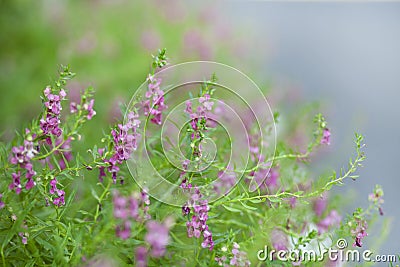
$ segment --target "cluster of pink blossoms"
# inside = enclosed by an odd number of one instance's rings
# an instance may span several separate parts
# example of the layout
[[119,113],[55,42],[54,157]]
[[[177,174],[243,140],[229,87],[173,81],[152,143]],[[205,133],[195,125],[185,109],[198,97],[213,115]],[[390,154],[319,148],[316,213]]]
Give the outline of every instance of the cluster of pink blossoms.
[[162,112],[169,107],[167,107],[164,102],[164,92],[160,88],[161,80],[160,78],[156,78],[152,75],[149,75],[146,81],[148,82],[148,90],[145,94],[146,100],[142,101],[143,112],[145,116],[149,116],[152,123],[159,125],[161,125],[162,121]]
[[72,102],[70,104],[70,112],[73,113],[77,113],[79,110],[79,108],[83,108],[83,110],[87,112],[87,114],[86,116],[88,120],[90,120],[96,115],[96,111],[93,109],[94,103],[94,99],[91,99],[88,103],[84,103],[82,106],[77,104],[78,103]]
[[214,191],[218,194],[227,194],[232,187],[236,184],[237,180],[236,174],[234,172],[232,168],[233,167],[228,166],[225,171],[221,171],[218,173],[217,180],[214,184]]
[[150,219],[150,216],[148,212],[150,201],[148,194],[144,191],[141,192],[139,196],[134,195],[127,197],[121,196],[117,191],[113,191],[113,203],[114,209],[113,213],[115,218],[122,221],[116,228],[116,235],[122,239],[126,239],[130,237],[131,233],[131,228],[132,220],[141,222]]
[[5,203],[1,200],[3,196],[0,192],[0,209],[3,209],[5,207]]
[[[31,160],[33,159],[34,155],[38,153],[38,148],[35,148],[33,141],[31,141],[33,137],[29,136],[28,140],[24,140],[24,146],[16,146],[12,148],[12,153],[10,159],[10,163],[19,167],[26,170],[25,176],[27,180],[25,186],[26,190],[30,190],[35,184],[33,178],[36,173],[33,169],[33,166]],[[9,187],[10,190],[15,190],[16,194],[20,194],[22,188],[21,181],[21,171],[19,170],[16,172],[12,173],[12,178],[13,180]],[[29,134],[29,130],[26,130],[26,133]]]
[[55,178],[50,181],[50,186],[49,193],[54,196],[53,200],[53,204],[57,206],[61,206],[65,205],[65,198],[64,200],[65,192],[62,190],[57,188],[57,182],[56,178]]
[[[240,249],[240,245],[235,242],[234,241],[233,246],[233,247],[231,251],[232,256],[229,261],[229,265],[228,263],[228,259],[225,255],[220,257],[215,257],[215,260],[219,266],[223,266],[225,267],[232,266],[236,266],[247,267],[251,265],[251,262],[247,259],[247,255],[246,252],[238,250]],[[227,250],[225,246],[223,250]]]
[[[126,125],[118,124],[117,129],[113,129],[111,133],[113,137],[114,148],[114,152],[110,159],[104,161],[110,164],[107,170],[112,174],[112,178],[115,184],[116,182],[118,173],[120,169],[118,165],[122,164],[122,163],[130,158],[132,152],[137,149],[137,143],[140,136],[138,129],[140,125],[139,115],[133,111],[128,113],[127,118],[127,122]],[[102,181],[104,176],[106,176],[105,171],[105,167],[100,167],[99,181]],[[104,152],[104,149],[99,149],[99,153],[101,156]]]
[[[44,95],[47,100],[44,104],[46,108],[45,118],[44,116],[40,121],[40,127],[42,130],[44,135],[53,135],[58,137],[62,134],[62,130],[59,128],[60,120],[60,115],[62,108],[61,104],[61,100],[64,100],[66,96],[66,92],[62,89],[58,94],[52,94],[50,87],[46,87],[44,91]],[[47,142],[51,145],[51,139],[47,137]]]
[[194,194],[191,195],[191,199],[182,207],[182,211],[184,215],[189,215],[192,210],[193,214],[191,220],[186,223],[188,237],[200,238],[201,235],[203,235],[203,241],[201,245],[204,248],[209,248],[209,250],[213,250],[214,244],[212,234],[207,224],[209,207],[207,200],[203,199],[203,195],[202,195],[197,187],[194,188]]
[[368,225],[366,221],[358,218],[356,220],[356,227],[353,229],[351,231],[352,236],[356,239],[355,240],[353,244],[353,247],[357,246],[358,247],[362,247],[362,239],[368,235],[366,231],[368,227]]
[[[146,228],[147,232],[144,239],[149,247],[150,251],[150,256],[154,258],[159,258],[165,255],[166,251],[166,247],[168,244],[170,239],[169,236],[169,231],[172,223],[168,218],[162,223],[155,221],[148,221],[146,224]],[[147,267],[148,248],[144,246],[140,246],[135,249],[135,257],[136,267]]]
[[383,216],[384,214],[382,206],[383,202],[384,204],[383,194],[383,190],[378,186],[377,186],[374,191],[373,193],[369,194],[368,199],[371,202],[377,206],[378,210],[380,215]]
[[[324,233],[328,231],[330,227],[335,227],[339,226],[342,219],[338,212],[335,210],[331,210],[324,218],[320,220],[317,224],[318,233],[320,234]],[[326,194],[323,194],[323,195],[315,200],[313,206],[314,211],[316,215],[316,216],[320,218],[325,211],[327,207],[327,205],[328,199]]]
[[328,128],[324,128],[323,131],[322,139],[321,139],[320,143],[323,144],[330,145],[330,138],[331,134]]

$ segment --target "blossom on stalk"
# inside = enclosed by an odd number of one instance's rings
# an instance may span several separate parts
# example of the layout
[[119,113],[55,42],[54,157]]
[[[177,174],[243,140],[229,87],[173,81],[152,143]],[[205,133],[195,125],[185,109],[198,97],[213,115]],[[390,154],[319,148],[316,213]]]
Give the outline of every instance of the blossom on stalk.
[[19,234],[18,234],[21,238],[22,243],[25,245],[27,245],[28,241],[29,234],[25,232],[19,232]]
[[147,265],[147,251],[146,247],[142,246],[140,246],[135,249],[135,257],[136,267],[146,267]]
[[161,125],[162,121],[162,112],[168,108],[164,101],[164,94],[163,90],[161,90],[160,86],[161,82],[161,78],[156,78],[152,75],[149,75],[146,81],[148,82],[148,90],[145,94],[146,100],[142,101],[143,112],[145,116],[149,116],[151,122],[157,125]]
[[122,239],[126,239],[130,237],[131,231],[131,225],[133,221],[137,222],[141,222],[150,219],[150,216],[148,212],[150,203],[149,195],[144,190],[139,194],[135,193],[128,197],[121,196],[118,191],[113,191],[113,212],[114,218],[121,222],[117,225],[116,230],[116,235]]
[[328,231],[330,227],[335,226],[339,226],[341,221],[341,217],[337,211],[336,210],[332,210],[328,215],[317,224],[318,231],[320,234]]
[[169,241],[169,225],[165,224],[166,223],[161,223],[154,221],[147,221],[146,226],[147,232],[144,239],[149,244],[151,248],[150,255],[155,258],[157,258],[161,257],[165,254],[166,250],[166,246],[168,245]]
[[[116,128],[111,131],[113,139],[114,146],[113,150],[113,154],[110,159],[106,159],[105,162],[109,164],[107,169],[112,175],[113,182],[116,183],[118,173],[120,169],[118,165],[120,165],[125,161],[129,159],[133,151],[137,149],[137,143],[141,135],[138,131],[141,122],[138,118],[139,116],[136,112],[132,111],[127,114],[127,123],[123,125],[124,124],[118,124]],[[100,167],[99,181],[102,181],[105,175],[104,168]],[[99,154],[103,154],[105,150],[99,150]]]
[[323,131],[322,138],[320,142],[322,144],[330,145],[330,138],[331,134],[328,128],[324,128]]
[[255,191],[258,187],[261,190],[273,190],[277,188],[278,187],[279,179],[279,174],[278,167],[274,167],[270,168],[259,167],[257,170],[250,172],[249,176],[250,184],[250,189]]
[[233,244],[233,248],[231,252],[232,252],[233,256],[230,260],[229,264],[232,266],[246,266],[244,267],[250,266],[250,262],[247,258],[247,254],[244,252],[239,250],[240,246],[235,242]]
[[368,227],[368,225],[366,221],[362,219],[358,218],[356,218],[355,223],[356,223],[356,227],[350,231],[355,240],[353,244],[353,247],[362,247],[362,239],[368,235],[366,231]]
[[227,194],[232,187],[236,184],[237,180],[236,174],[233,171],[232,167],[228,166],[225,171],[220,171],[218,174],[216,182],[214,184],[214,189],[217,194]]
[[[51,87],[46,87],[44,91],[44,95],[46,100],[44,104],[46,108],[46,112],[40,121],[40,127],[43,132],[43,134],[47,136],[52,135],[58,137],[62,134],[62,130],[59,126],[60,122],[60,115],[62,108],[61,104],[61,100],[64,100],[66,96],[66,92],[62,89],[60,90],[59,94],[53,94]],[[47,142],[51,145],[51,139],[47,137]]]
[[[25,174],[27,181],[25,185],[26,190],[29,190],[36,185],[36,184],[33,178],[36,174],[36,171],[34,171],[31,161],[38,152],[32,140],[36,135],[28,135],[27,139],[23,141],[25,142],[23,146],[16,146],[12,148],[9,162],[13,165],[15,165],[20,168],[25,169],[26,173]],[[19,170],[16,172],[12,173],[12,182],[9,186],[9,190],[14,190],[19,195],[22,189],[21,180],[21,171]],[[28,134],[31,132],[27,129],[26,132]]]
[[272,243],[272,245],[277,251],[282,250],[287,250],[289,246],[288,236],[282,231],[278,229],[274,229],[271,233],[271,237],[270,239]]
[[50,181],[50,186],[49,193],[54,196],[53,200],[53,204],[56,206],[60,206],[58,207],[65,205],[65,191],[61,190],[57,188],[57,183],[58,183],[56,178],[55,178]]
[[0,210],[4,208],[5,207],[5,203],[1,200],[3,196],[0,192]]
[[[243,251],[240,250],[240,247],[238,243],[234,242],[232,248],[230,252],[231,255],[225,254],[227,255],[223,255],[220,257],[215,257],[215,261],[217,262],[218,266],[241,266],[245,267],[250,266],[250,262],[247,257],[247,253]],[[221,248],[222,252],[227,253],[228,249],[227,247],[225,247]]]
[[195,187],[194,192],[191,197],[189,201],[183,206],[190,211],[189,212],[193,211],[193,214],[190,220],[186,223],[187,229],[187,233],[189,238],[194,237],[199,239],[202,234],[203,238],[203,241],[201,245],[204,248],[209,248],[210,251],[213,250],[214,244],[211,232],[208,225],[207,226],[208,214],[209,208],[207,200],[203,199],[203,195],[202,195],[197,187]]
[[323,194],[323,195],[317,198],[314,202],[313,208],[315,213],[319,218],[325,210],[327,206],[327,198],[326,194]]
[[378,185],[376,185],[376,186],[373,193],[369,194],[368,199],[371,202],[377,207],[380,215],[382,216],[384,215],[382,207],[383,202],[384,204],[383,193],[384,195],[382,188]]

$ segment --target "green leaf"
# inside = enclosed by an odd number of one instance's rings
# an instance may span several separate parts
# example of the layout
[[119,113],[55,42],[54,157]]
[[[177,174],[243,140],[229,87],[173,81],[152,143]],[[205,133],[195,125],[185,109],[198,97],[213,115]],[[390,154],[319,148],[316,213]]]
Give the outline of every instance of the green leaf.
[[242,211],[238,209],[224,205],[222,205],[223,207],[229,211],[233,212],[242,213]]
[[240,200],[241,205],[245,207],[246,209],[253,210],[257,210],[257,208],[250,206],[241,201]]

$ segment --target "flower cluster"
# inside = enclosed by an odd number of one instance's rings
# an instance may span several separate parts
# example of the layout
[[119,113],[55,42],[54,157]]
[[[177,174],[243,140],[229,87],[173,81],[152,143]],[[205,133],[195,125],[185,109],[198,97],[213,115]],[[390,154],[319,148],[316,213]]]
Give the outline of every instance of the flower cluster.
[[115,218],[122,221],[116,228],[116,235],[122,239],[126,239],[130,237],[131,233],[131,226],[132,220],[137,221],[142,221],[150,219],[148,211],[150,203],[149,197],[146,191],[141,191],[140,195],[134,194],[128,197],[121,196],[118,191],[113,191],[113,213]]
[[56,178],[55,178],[50,181],[50,186],[49,193],[54,196],[53,200],[53,204],[57,206],[61,206],[65,205],[65,198],[64,200],[65,193],[64,191],[57,188],[57,183],[58,183]]
[[[219,266],[225,266],[223,267],[232,266],[237,266],[246,267],[250,266],[251,262],[247,259],[247,255],[246,252],[238,250],[240,249],[240,245],[235,242],[234,241],[233,246],[233,247],[231,251],[231,256],[228,265],[228,257],[224,255],[220,257],[215,257],[215,260]],[[228,248],[224,247],[222,249],[223,252],[227,252]]]
[[142,102],[143,112],[146,117],[149,116],[151,122],[157,125],[161,125],[162,121],[162,112],[169,107],[167,107],[164,102],[164,94],[163,90],[161,90],[160,86],[161,82],[161,78],[156,78],[152,75],[150,73],[146,80],[148,83],[148,90],[145,95],[146,99]]
[[147,265],[147,251],[146,247],[142,246],[140,246],[135,249],[135,255],[136,267],[146,267]]
[[322,144],[330,145],[330,138],[331,134],[328,128],[324,128],[323,131],[322,138],[320,142]]
[[144,239],[149,244],[151,248],[150,255],[155,258],[157,258],[161,257],[165,254],[166,250],[166,246],[168,245],[169,241],[169,227],[171,226],[166,223],[160,223],[156,221],[147,221],[146,226],[147,232]]
[[0,210],[4,208],[5,207],[5,203],[1,200],[3,196],[0,192]]
[[233,169],[229,166],[228,166],[225,171],[220,171],[217,176],[217,180],[214,184],[214,191],[218,194],[227,194],[232,187],[237,183],[237,179],[236,175],[233,171]]
[[25,245],[27,245],[28,241],[29,234],[26,232],[19,232],[18,234],[21,238],[22,243]]
[[315,213],[319,218],[322,215],[325,210],[327,206],[327,198],[326,194],[323,194],[323,195],[319,197],[314,200],[313,207]]
[[208,247],[211,251],[213,249],[214,245],[212,234],[207,224],[209,207],[208,205],[208,201],[204,199],[202,195],[196,186],[194,189],[194,194],[192,194],[191,198],[188,203],[184,206],[183,211],[184,215],[189,215],[191,210],[193,211],[193,216],[192,214],[191,220],[186,223],[188,237],[200,238],[201,234],[203,235],[203,241],[201,245],[204,249]]
[[378,209],[380,215],[382,216],[384,215],[382,207],[382,205],[384,202],[383,196],[383,192],[382,188],[378,185],[376,185],[376,186],[373,193],[369,194],[368,198],[370,202],[374,204]]
[[[36,173],[33,169],[33,166],[31,160],[33,159],[34,155],[38,153],[37,149],[33,142],[34,134],[33,136],[29,134],[29,130],[25,130],[28,135],[27,140],[24,140],[24,146],[17,146],[13,147],[11,151],[12,153],[10,159],[10,163],[18,167],[26,170],[25,176],[27,179],[25,186],[26,190],[30,190],[36,184],[33,179],[33,178]],[[19,170],[16,172],[12,173],[12,178],[13,180],[9,187],[10,190],[14,190],[18,194],[20,193],[22,188],[21,181],[21,171]]]
[[261,190],[267,190],[272,191],[272,190],[277,188],[278,186],[279,174],[278,167],[274,167],[270,168],[259,167],[258,169],[249,173],[250,189],[255,191],[258,187]]
[[[132,152],[137,149],[137,143],[140,136],[138,129],[140,125],[139,115],[136,112],[132,111],[127,114],[127,123],[123,125],[124,124],[118,124],[117,128],[112,130],[111,132],[113,139],[114,146],[114,150],[113,154],[110,159],[104,161],[109,164],[108,171],[112,174],[112,178],[115,184],[117,179],[117,175],[120,169],[118,165],[122,164],[122,163],[130,158]],[[102,181],[105,174],[105,167],[100,167],[99,181]],[[102,155],[104,153],[104,149],[100,149],[98,154]]]
[[351,233],[353,237],[355,240],[353,244],[353,247],[357,246],[358,247],[362,247],[362,239],[368,235],[366,231],[368,227],[368,226],[367,222],[363,219],[359,218],[355,218],[355,226],[351,231]]
[[[64,100],[66,96],[66,92],[62,89],[60,90],[59,94],[53,94],[50,85],[44,89],[44,95],[47,101],[43,102],[46,108],[45,116],[40,120],[40,127],[44,135],[53,135],[58,137],[62,134],[62,130],[59,126],[60,122],[60,115],[62,108],[61,104],[61,100]],[[51,145],[51,140],[49,137],[46,141]]]
[[96,114],[96,112],[93,107],[94,107],[94,99],[90,99],[88,103],[85,98],[83,99],[85,103],[81,104],[77,104],[76,102],[70,102],[70,112],[73,113],[77,113],[82,110],[83,111],[85,111],[87,120],[91,120]]
[[320,234],[328,231],[330,227],[336,226],[336,227],[340,225],[341,219],[341,217],[336,210],[332,210],[328,215],[317,224],[318,231]]
[[214,102],[210,100],[210,94],[207,93],[202,96],[198,98],[199,104],[195,112],[193,110],[192,104],[191,100],[186,101],[186,107],[184,112],[188,114],[190,118],[190,127],[189,131],[191,132],[191,139],[193,144],[192,148],[194,152],[192,154],[196,157],[201,157],[202,154],[200,142],[204,139],[204,132],[207,131],[207,127],[212,126],[210,118],[210,114],[209,114],[212,109]]

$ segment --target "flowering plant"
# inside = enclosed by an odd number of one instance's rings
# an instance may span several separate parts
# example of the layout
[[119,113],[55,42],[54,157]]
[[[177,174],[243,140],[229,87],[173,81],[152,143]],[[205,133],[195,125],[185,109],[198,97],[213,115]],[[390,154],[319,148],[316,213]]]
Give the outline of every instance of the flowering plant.
[[[376,212],[382,215],[383,191],[378,185],[369,197],[371,206],[364,210],[360,208],[344,219],[335,200],[327,194],[333,186],[342,185],[348,179],[357,180],[356,170],[365,158],[362,135],[355,134],[356,157],[349,161],[348,167],[327,177],[311,179],[308,163],[320,146],[330,145],[331,133],[324,117],[318,113],[314,119],[314,129],[307,147],[299,150],[285,142],[285,134],[275,137],[280,114],[271,112],[267,102],[253,103],[266,97],[244,85],[244,91],[230,89],[237,81],[225,87],[226,79],[237,79],[228,73],[235,70],[217,64],[205,63],[207,67],[187,64],[174,69],[168,66],[164,48],[153,59],[148,77],[126,108],[124,120],[110,129],[97,146],[85,149],[81,128],[96,116],[93,88],[89,88],[82,92],[80,102],[69,102],[68,110],[62,109],[68,101],[67,82],[75,76],[67,66],[61,66],[58,79],[44,89],[42,97],[43,111],[12,143],[1,143],[0,169],[4,177],[0,182],[0,229],[1,261],[4,266],[25,265],[81,265],[96,266],[100,264],[148,266],[247,266],[258,264],[257,251],[267,245],[277,250],[336,247],[335,238],[351,239],[354,247],[361,247],[368,231],[368,225]],[[189,73],[182,74],[182,69],[216,71],[191,83],[175,83],[168,79],[178,73],[193,81]],[[281,264],[313,265],[317,263],[303,259],[289,263],[275,257],[267,260]],[[250,80],[238,78],[238,85],[246,84]],[[331,264],[330,259],[323,259],[320,264]],[[235,102],[234,97],[244,101]]]

